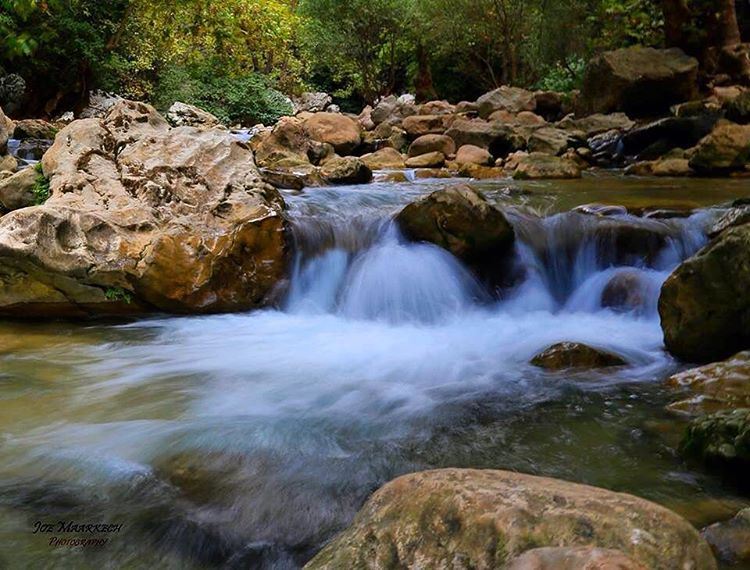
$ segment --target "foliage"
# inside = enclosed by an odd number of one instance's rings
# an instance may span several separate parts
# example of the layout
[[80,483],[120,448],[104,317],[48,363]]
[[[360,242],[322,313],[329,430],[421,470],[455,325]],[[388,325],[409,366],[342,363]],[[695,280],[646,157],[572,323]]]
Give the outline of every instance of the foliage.
[[105,298],[110,301],[115,302],[123,302],[127,304],[131,304],[133,298],[131,293],[122,288],[118,287],[111,287],[106,289],[105,294]]
[[291,114],[293,108],[286,97],[272,87],[268,79],[256,73],[248,73],[236,76],[216,75],[212,64],[201,66],[177,66],[169,68],[159,79],[154,98],[155,105],[162,110],[166,110],[175,100],[195,105],[212,113],[226,124],[254,125],[258,123],[271,124],[275,122],[282,116]]
[[581,87],[586,64],[586,60],[580,57],[573,56],[569,60],[562,62],[558,62],[550,66],[546,69],[536,87],[541,90],[563,92],[570,92]]
[[31,191],[34,197],[34,204],[39,205],[44,204],[49,198],[51,194],[50,189],[50,182],[43,172],[41,163],[37,163],[34,168],[37,174],[34,184]]

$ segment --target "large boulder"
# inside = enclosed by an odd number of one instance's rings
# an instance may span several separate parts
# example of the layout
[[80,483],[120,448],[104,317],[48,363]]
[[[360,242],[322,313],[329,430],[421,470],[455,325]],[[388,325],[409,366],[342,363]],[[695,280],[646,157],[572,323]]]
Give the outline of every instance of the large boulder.
[[534,93],[521,88],[505,86],[502,86],[483,95],[477,99],[478,108],[480,117],[487,119],[494,112],[501,110],[507,111],[511,113],[518,113],[522,111],[534,111],[536,108],[536,98]]
[[700,174],[707,175],[725,174],[732,171],[743,170],[746,164],[750,163],[750,125],[739,125],[722,121],[716,125],[712,132],[699,142],[690,161],[690,167]]
[[61,131],[42,162],[51,195],[43,205],[17,210],[0,218],[0,314],[24,318],[146,312],[202,313],[251,309],[265,303],[285,274],[288,264],[283,200],[275,189],[261,180],[249,148],[221,130],[200,130],[188,127],[172,128],[151,106],[124,100],[113,107],[106,118],[75,121]]
[[541,547],[527,551],[507,564],[507,570],[647,570],[645,566],[625,555],[620,550],[605,549],[593,547]]
[[453,139],[445,135],[429,134],[418,138],[409,146],[408,153],[408,157],[414,157],[433,152],[440,152],[446,156],[454,154],[456,149]]
[[572,139],[568,132],[564,130],[552,127],[544,127],[535,130],[528,140],[528,150],[531,152],[539,152],[552,155],[562,155],[572,142]]
[[514,230],[502,212],[493,206],[477,191],[466,185],[457,185],[444,190],[437,191],[405,207],[398,215],[396,219],[403,233],[412,240],[430,242],[447,250],[460,259],[473,266],[480,265],[489,259],[495,259],[508,253],[514,242]]
[[58,129],[52,124],[46,121],[38,119],[25,119],[16,122],[13,134],[13,138],[21,140],[30,139],[44,139],[49,140],[54,139]]
[[589,138],[609,132],[614,131],[626,131],[632,128],[636,124],[626,114],[622,113],[603,114],[599,113],[580,118],[576,118],[569,116],[563,119],[557,123],[557,127],[569,131],[576,133],[581,133],[583,137]]
[[368,154],[361,157],[363,162],[372,170],[385,169],[399,169],[405,167],[404,157],[395,148],[385,147],[373,153]]
[[0,209],[10,211],[34,205],[37,199],[34,193],[34,189],[41,174],[34,168],[26,168],[5,179],[0,182]]
[[458,150],[456,154],[456,162],[459,164],[471,164],[485,166],[489,166],[493,164],[493,157],[487,150],[473,145],[463,145]]
[[526,138],[520,134],[510,125],[497,121],[486,121],[479,119],[458,119],[451,126],[445,134],[453,139],[458,148],[465,145],[473,145],[487,150],[496,158],[505,156],[513,152],[526,149]]
[[282,117],[270,132],[265,132],[256,136],[251,142],[254,148],[255,157],[259,165],[270,168],[279,167],[286,168],[291,166],[310,165],[308,154],[311,149],[311,142],[300,119],[292,117]]
[[718,120],[718,114],[708,114],[699,116],[685,117],[667,117],[632,130],[621,137],[621,152],[627,156],[633,156],[643,160],[651,160],[661,156],[676,148],[686,149],[691,148],[712,131]]
[[321,167],[320,173],[324,180],[332,184],[360,184],[369,182],[372,178],[372,171],[361,158],[353,157],[333,157],[325,162]]
[[311,139],[318,142],[331,144],[338,155],[349,155],[361,144],[361,130],[359,124],[354,120],[342,114],[322,112],[314,114],[304,121],[304,130]]
[[532,152],[520,160],[513,175],[517,179],[572,179],[581,177],[581,168],[575,161],[568,159],[537,152]]
[[220,120],[212,114],[195,106],[180,102],[175,102],[169,109],[167,113],[167,118],[171,125],[177,127],[185,126],[211,128],[221,125]]
[[688,522],[665,508],[640,498],[593,487],[547,478],[494,470],[444,469],[405,475],[390,482],[377,491],[359,512],[351,527],[338,536],[305,567],[309,570],[351,568],[446,568],[487,570],[502,568],[526,551],[542,547],[596,547],[618,551],[646,568],[673,570],[711,570],[717,567],[709,546]]
[[621,111],[637,116],[654,116],[668,111],[671,105],[695,98],[697,94],[698,61],[676,48],[662,50],[637,46],[602,53],[593,59],[587,67],[577,111],[581,114],[602,113]]
[[723,361],[711,363],[700,367],[690,369],[676,374],[667,379],[666,384],[672,388],[686,390],[685,398],[670,405],[669,409],[689,414],[709,413],[729,409],[750,407],[750,351],[743,351]]
[[407,135],[413,139],[429,134],[443,134],[449,127],[455,119],[455,116],[442,114],[440,115],[436,114],[434,115],[415,115],[405,118],[402,123],[402,127],[406,131]]
[[580,343],[568,342],[563,342],[550,346],[532,358],[531,364],[538,367],[555,371],[573,369],[591,369],[621,366],[627,364],[622,358],[609,352]]
[[668,350],[680,359],[690,362],[708,362],[723,359],[750,346],[750,294],[746,286],[750,281],[750,223],[728,229],[694,256],[683,263],[673,272],[663,285],[659,300],[659,310],[665,343]]

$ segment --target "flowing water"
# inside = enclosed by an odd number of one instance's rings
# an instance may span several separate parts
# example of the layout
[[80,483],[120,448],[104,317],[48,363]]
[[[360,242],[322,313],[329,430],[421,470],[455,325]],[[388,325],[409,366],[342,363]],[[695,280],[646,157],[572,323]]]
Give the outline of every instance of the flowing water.
[[[635,493],[673,508],[698,525],[727,517],[747,503],[712,478],[681,463],[673,450],[684,423],[663,410],[673,397],[660,382],[681,366],[664,352],[656,307],[659,287],[671,270],[705,243],[705,231],[722,210],[714,206],[748,194],[748,184],[736,181],[651,181],[605,177],[567,183],[479,183],[489,199],[506,208],[517,234],[512,287],[490,291],[451,255],[432,245],[406,243],[391,218],[404,204],[452,181],[380,182],[365,186],[316,189],[286,194],[297,253],[286,297],[280,308],[244,314],[188,318],[157,318],[122,324],[0,324],[0,568],[297,568],[349,522],[370,493],[386,481],[408,471],[445,466],[501,468],[568,479]],[[558,341],[579,341],[620,354],[630,365],[603,373],[547,373],[528,364],[537,352]],[[50,547],[50,534],[33,533],[35,522],[104,522],[124,525],[102,548]],[[634,208],[696,209],[689,217],[638,217],[616,211],[607,218],[570,210],[591,201]],[[605,305],[607,284],[618,276],[638,285],[637,301],[626,309]]]

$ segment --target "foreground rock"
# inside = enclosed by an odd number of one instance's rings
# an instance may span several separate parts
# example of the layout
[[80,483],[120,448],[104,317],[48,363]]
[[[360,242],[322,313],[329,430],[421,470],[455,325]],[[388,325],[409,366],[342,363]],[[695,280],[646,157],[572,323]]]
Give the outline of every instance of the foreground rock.
[[713,550],[719,560],[730,565],[749,564],[750,560],[750,509],[744,509],[733,518],[727,521],[715,523],[704,529],[701,533]]
[[690,390],[688,397],[669,406],[671,410],[687,413],[712,413],[717,411],[738,408],[750,408],[750,352],[746,351],[737,354],[726,360],[691,369],[671,376],[666,382],[670,387]]
[[750,295],[746,286],[750,281],[750,223],[728,229],[706,247],[678,267],[663,284],[659,300],[659,310],[666,347],[673,354],[686,362],[707,362],[719,360],[750,347]]
[[531,364],[544,369],[556,371],[570,369],[592,369],[626,365],[625,361],[617,355],[579,343],[563,342],[551,346],[538,354],[531,360]]
[[63,130],[43,159],[44,173],[49,180],[50,197],[43,205],[17,210],[0,218],[0,314],[24,317],[80,317],[98,314],[136,313],[152,310],[181,313],[200,313],[249,309],[264,303],[285,274],[287,263],[283,202],[275,189],[261,181],[250,150],[223,131],[184,127],[173,129],[147,104],[120,101],[105,118],[75,121]]
[[445,469],[407,475],[390,482],[375,493],[360,511],[351,527],[340,535],[307,565],[307,569],[370,568],[429,568],[488,569],[501,568],[518,556],[535,547],[595,547],[620,551],[622,555],[647,568],[712,570],[717,566],[708,545],[688,522],[669,510],[633,496],[552,479],[494,470]]
[[471,265],[483,264],[490,260],[507,255],[514,243],[514,230],[502,212],[487,202],[480,193],[466,185],[460,185],[435,192],[409,205],[400,212],[396,219],[405,236],[415,241],[423,241],[432,243],[447,250],[460,259]]
[[591,547],[545,547],[530,550],[508,563],[507,570],[647,570],[645,566],[628,557],[618,550],[606,549]]
[[651,116],[667,112],[671,105],[693,99],[697,96],[698,61],[676,48],[663,50],[636,46],[603,53],[592,60],[586,70],[578,108],[579,114],[604,113],[623,111],[629,114]]

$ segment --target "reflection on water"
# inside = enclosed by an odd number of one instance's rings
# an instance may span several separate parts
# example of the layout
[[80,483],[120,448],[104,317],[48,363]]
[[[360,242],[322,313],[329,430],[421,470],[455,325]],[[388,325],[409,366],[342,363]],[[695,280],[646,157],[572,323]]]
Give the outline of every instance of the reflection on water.
[[[297,568],[351,519],[371,491],[400,473],[437,466],[495,467],[554,476],[636,493],[670,506],[700,524],[732,514],[742,504],[711,479],[685,468],[672,451],[682,425],[662,411],[668,397],[658,382],[679,366],[664,352],[655,304],[660,284],[674,266],[704,243],[704,231],[717,212],[703,211],[684,219],[648,220],[627,216],[603,219],[565,211],[582,203],[661,197],[673,192],[695,208],[740,196],[744,187],[729,181],[716,191],[712,181],[650,182],[612,179],[578,181],[561,191],[552,183],[524,185],[531,194],[503,188],[508,182],[488,187],[490,198],[506,206],[519,238],[515,260],[522,276],[511,291],[487,292],[453,257],[430,245],[405,243],[389,220],[402,204],[447,182],[319,189],[288,195],[298,249],[290,293],[283,309],[244,314],[189,318],[158,318],[126,324],[0,324],[0,566],[22,567]],[[622,355],[631,365],[608,373],[548,374],[527,364],[539,350],[562,340],[584,342]],[[43,537],[31,535],[34,520],[102,520],[125,525],[123,533],[102,550],[49,549]],[[639,305],[628,310],[603,307],[606,285],[626,271],[642,285]],[[638,240],[617,238],[636,225]],[[558,214],[541,219],[533,213]]]

